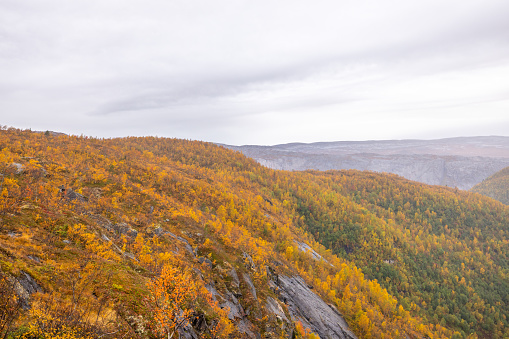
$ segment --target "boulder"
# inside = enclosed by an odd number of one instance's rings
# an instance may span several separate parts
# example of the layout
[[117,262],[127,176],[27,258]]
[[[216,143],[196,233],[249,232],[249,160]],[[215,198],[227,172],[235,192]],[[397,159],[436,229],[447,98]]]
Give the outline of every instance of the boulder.
[[62,197],[68,200],[73,201],[85,202],[89,200],[88,199],[79,193],[76,192],[70,188],[66,189],[64,185],[61,185],[59,188],[60,193]]

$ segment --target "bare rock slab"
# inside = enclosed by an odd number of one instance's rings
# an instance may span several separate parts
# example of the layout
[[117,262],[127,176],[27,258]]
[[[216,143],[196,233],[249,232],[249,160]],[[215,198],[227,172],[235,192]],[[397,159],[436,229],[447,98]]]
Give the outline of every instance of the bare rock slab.
[[346,322],[339,313],[324,302],[319,296],[312,292],[303,279],[297,276],[291,277],[283,276],[279,276],[278,283],[280,290],[280,298],[287,306],[293,321],[301,321],[304,326],[309,328],[321,338],[340,339],[352,339],[357,338],[349,328]]

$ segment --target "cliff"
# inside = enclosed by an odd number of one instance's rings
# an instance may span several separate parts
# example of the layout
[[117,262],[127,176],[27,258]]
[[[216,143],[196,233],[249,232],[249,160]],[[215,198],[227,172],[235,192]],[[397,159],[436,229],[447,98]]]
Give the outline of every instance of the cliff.
[[352,169],[379,172],[394,173],[408,179],[432,185],[442,185],[466,190],[503,168],[509,166],[509,137],[471,137],[434,140],[412,140],[314,143],[310,144],[288,144],[272,146],[225,146],[240,151],[247,156],[270,168],[282,170],[303,170],[314,169],[323,171],[328,170]]

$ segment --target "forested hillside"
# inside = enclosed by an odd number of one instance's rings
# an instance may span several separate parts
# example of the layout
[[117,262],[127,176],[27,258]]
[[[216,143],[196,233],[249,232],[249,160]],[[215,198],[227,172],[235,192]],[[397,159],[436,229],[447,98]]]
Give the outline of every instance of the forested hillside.
[[[296,190],[297,211],[304,217],[299,224],[335,253],[356,263],[370,279],[376,278],[407,309],[419,309],[426,314],[427,319],[445,326],[462,329],[466,333],[475,332],[486,338],[498,331],[503,331],[506,326],[509,281],[507,276],[508,210],[506,206],[473,194],[443,187],[422,185],[395,176],[349,171],[350,172],[307,173],[311,181],[316,182],[317,186],[308,185],[307,192]],[[319,199],[309,199],[317,195]]]
[[303,277],[305,293],[317,293],[336,314],[342,315],[350,327],[342,327],[343,337],[373,338],[439,338],[464,337],[495,338],[508,336],[508,207],[472,193],[414,183],[396,176],[352,171],[309,172],[276,171],[261,166],[237,152],[203,142],[150,137],[101,139],[6,129],[0,132],[1,199],[0,204],[0,293],[4,301],[0,306],[0,335],[29,338],[39,337],[64,338],[168,337],[179,332],[186,337],[232,338],[247,337],[314,337],[314,332],[324,338],[341,337],[318,323],[297,304],[288,286]]
[[472,188],[471,191],[490,197],[499,201],[509,206],[509,167],[507,167],[494,174]]

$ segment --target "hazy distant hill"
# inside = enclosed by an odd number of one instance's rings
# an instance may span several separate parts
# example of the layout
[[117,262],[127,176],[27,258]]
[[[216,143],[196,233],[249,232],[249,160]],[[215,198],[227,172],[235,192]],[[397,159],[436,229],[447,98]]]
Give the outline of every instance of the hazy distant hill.
[[342,169],[353,169],[392,173],[400,175],[408,179],[434,185],[443,185],[465,189],[469,189],[494,173],[509,165],[509,137],[489,136],[491,137],[467,137],[430,140],[405,140],[344,142],[324,142],[307,144],[301,143],[295,143],[270,146],[226,146],[232,149],[238,150],[269,168],[288,170],[300,170],[315,169],[319,170]]
[[509,167],[507,167],[494,174],[480,183],[474,186],[471,190],[474,192],[482,194],[488,196],[497,200],[509,206]]

